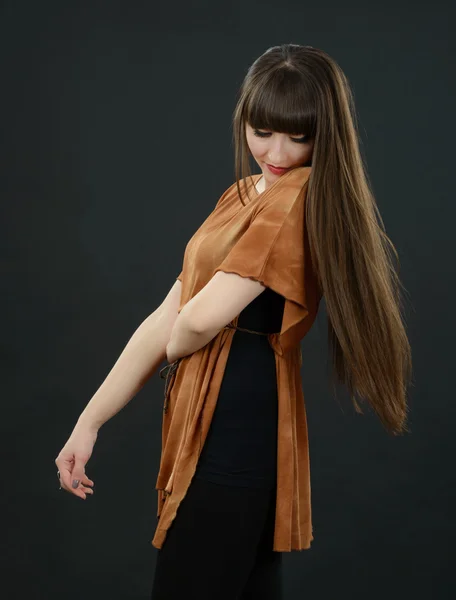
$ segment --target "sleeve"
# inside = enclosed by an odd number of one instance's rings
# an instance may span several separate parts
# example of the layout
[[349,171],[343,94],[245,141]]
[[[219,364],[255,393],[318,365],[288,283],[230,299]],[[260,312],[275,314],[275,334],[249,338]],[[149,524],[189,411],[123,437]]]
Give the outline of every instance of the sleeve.
[[[234,183],[227,188],[219,198],[214,208],[209,215],[188,242],[184,252],[184,260],[185,258],[185,254],[190,244],[193,239],[216,211],[221,208],[226,198],[230,195],[236,184]],[[176,278],[182,282],[183,280],[184,269],[185,259],[181,271]]]
[[257,280],[286,299],[280,335],[287,346],[293,345],[302,338],[310,327],[316,315],[319,299],[315,273],[312,267],[305,220],[305,202],[307,185],[302,186],[302,181],[290,182],[290,177],[282,190],[276,185],[273,195],[267,197],[255,213],[247,229],[236,242],[214,272],[222,271]]

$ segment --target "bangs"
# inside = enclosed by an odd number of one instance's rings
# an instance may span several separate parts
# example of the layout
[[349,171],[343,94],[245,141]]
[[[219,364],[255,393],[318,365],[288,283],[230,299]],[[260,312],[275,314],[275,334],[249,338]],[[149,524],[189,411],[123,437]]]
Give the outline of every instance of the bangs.
[[244,105],[244,118],[252,128],[269,130],[292,135],[306,135],[314,139],[316,133],[317,118],[316,104],[310,86],[306,86],[302,76],[298,71],[285,69],[277,69],[268,80],[260,82],[251,91]]

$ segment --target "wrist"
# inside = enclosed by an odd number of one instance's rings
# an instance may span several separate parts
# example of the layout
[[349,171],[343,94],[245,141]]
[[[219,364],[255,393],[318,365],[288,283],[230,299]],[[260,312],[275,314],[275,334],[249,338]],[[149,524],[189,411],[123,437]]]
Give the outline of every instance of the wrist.
[[85,415],[82,413],[78,419],[76,425],[74,429],[86,429],[91,430],[97,432],[102,427],[103,423],[97,421],[87,415]]

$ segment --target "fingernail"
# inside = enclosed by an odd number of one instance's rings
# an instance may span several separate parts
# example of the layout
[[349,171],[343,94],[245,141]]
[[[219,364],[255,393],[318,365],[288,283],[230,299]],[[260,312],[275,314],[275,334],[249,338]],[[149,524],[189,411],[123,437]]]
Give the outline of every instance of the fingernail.
[[80,480],[73,480],[72,483],[72,488],[75,489],[78,487],[79,483]]

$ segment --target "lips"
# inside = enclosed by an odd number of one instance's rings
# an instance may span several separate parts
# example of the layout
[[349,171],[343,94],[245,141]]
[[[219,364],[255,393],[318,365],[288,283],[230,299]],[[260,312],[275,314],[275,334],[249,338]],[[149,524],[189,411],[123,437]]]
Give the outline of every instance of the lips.
[[282,175],[290,170],[290,168],[278,168],[273,166],[268,163],[265,163],[267,167],[270,172],[276,175]]

